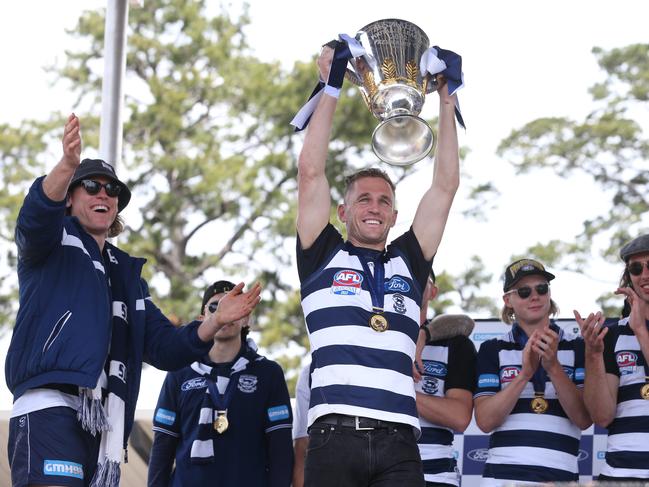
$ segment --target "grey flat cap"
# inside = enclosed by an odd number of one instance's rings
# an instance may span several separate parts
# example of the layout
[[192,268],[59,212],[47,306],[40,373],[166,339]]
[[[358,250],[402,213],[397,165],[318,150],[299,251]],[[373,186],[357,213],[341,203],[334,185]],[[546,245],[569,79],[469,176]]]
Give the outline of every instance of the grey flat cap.
[[627,243],[621,248],[620,253],[621,260],[628,261],[629,257],[635,254],[642,253],[649,253],[649,234],[645,234],[635,238]]

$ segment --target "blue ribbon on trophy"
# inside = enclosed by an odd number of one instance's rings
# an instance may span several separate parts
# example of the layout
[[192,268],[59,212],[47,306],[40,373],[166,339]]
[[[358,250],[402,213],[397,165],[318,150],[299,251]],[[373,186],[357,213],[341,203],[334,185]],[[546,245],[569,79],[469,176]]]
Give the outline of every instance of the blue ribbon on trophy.
[[337,98],[342,86],[349,59],[361,56],[365,53],[365,49],[353,38],[345,34],[340,34],[334,50],[333,59],[328,78],[326,83],[322,80],[319,81],[306,103],[298,112],[290,123],[294,126],[296,132],[303,130],[307,126],[314,111],[322,95],[327,94]]
[[[452,51],[443,49],[438,46],[433,46],[424,52],[420,61],[420,69],[422,76],[427,72],[433,76],[437,74],[442,74],[447,80],[449,95],[452,95],[464,86],[464,79],[462,69],[462,57]],[[466,127],[460,109],[459,100],[456,96],[455,116],[459,124],[466,130]]]

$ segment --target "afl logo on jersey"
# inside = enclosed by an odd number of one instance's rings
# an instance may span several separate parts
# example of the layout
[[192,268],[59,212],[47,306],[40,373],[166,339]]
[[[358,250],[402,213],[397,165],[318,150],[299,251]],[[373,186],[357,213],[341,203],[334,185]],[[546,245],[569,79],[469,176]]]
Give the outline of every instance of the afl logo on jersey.
[[616,362],[618,366],[619,370],[622,375],[632,374],[635,370],[637,362],[637,356],[634,352],[628,351],[621,351],[616,354]]
[[520,373],[519,368],[513,366],[509,366],[502,369],[500,373],[501,382],[505,383],[510,382]]
[[362,275],[353,270],[342,270],[335,273],[331,289],[334,295],[359,295],[361,292],[361,286],[363,279]]

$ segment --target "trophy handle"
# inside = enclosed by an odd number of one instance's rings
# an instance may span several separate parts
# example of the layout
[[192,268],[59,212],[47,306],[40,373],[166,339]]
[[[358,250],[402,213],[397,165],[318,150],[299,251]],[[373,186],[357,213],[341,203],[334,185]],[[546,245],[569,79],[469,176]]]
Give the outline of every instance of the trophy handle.
[[437,90],[439,85],[438,78],[444,76],[439,73],[435,75],[430,75],[430,73],[426,73],[426,75],[423,80],[424,84],[424,93],[429,94]]
[[363,84],[361,79],[359,75],[354,71],[349,68],[346,68],[345,78],[357,86],[361,87]]

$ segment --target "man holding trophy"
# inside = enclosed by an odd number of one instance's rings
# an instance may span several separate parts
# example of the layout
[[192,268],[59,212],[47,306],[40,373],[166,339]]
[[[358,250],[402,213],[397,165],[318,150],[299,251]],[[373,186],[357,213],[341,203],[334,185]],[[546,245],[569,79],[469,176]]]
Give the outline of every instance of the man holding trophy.
[[456,95],[450,96],[445,78],[438,77],[436,83],[440,101],[438,141],[431,185],[423,195],[410,229],[386,246],[388,233],[396,222],[395,187],[385,172],[374,168],[361,170],[348,178],[343,202],[336,210],[347,231],[347,242],[329,221],[331,198],[325,171],[329,140],[340,87],[331,85],[329,77],[335,50],[325,45],[318,60],[320,78],[327,81],[311,115],[298,165],[297,259],[303,309],[311,343],[313,366],[309,412],[309,444],[305,472],[305,486],[362,486],[382,482],[386,485],[424,486],[420,456],[416,441],[419,431],[412,368],[419,328],[419,318],[422,296],[459,182],[459,163],[457,134],[454,117]]

